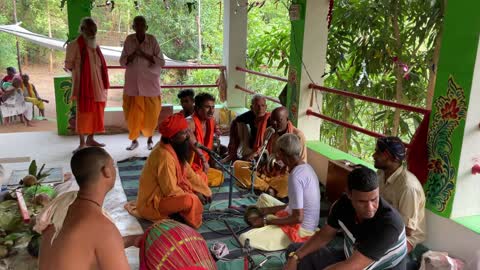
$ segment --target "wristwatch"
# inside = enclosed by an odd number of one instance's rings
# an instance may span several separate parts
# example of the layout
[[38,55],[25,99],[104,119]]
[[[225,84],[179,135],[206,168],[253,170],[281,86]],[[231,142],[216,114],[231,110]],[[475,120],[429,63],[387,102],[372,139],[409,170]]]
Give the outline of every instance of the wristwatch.
[[299,262],[300,259],[296,253],[297,252],[290,252],[288,256],[288,258],[292,258],[296,260],[295,261]]

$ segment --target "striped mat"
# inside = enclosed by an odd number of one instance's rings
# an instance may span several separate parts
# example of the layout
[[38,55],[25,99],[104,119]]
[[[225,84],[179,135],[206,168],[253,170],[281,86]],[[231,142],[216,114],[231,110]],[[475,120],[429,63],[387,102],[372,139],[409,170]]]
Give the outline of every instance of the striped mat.
[[[220,242],[225,243],[228,247],[230,254],[218,261],[217,264],[219,270],[228,269],[234,270],[243,269],[244,264],[244,260],[242,252],[234,238],[224,224],[224,219],[238,235],[249,229],[243,220],[243,214],[235,213],[230,213],[223,211],[228,207],[229,189],[229,177],[226,175],[224,186],[212,188],[212,204],[205,205],[202,225],[198,230],[206,240],[209,247],[216,242]],[[139,178],[145,161],[145,157],[140,159],[121,161],[117,163],[119,171],[121,182],[128,200],[135,200],[138,192]],[[285,262],[284,251],[266,252],[255,250],[251,253],[254,254],[253,258],[257,264],[268,257],[268,261],[263,265],[262,269],[281,269]],[[246,192],[238,190],[234,185],[232,196],[232,205],[239,207],[255,204],[255,199],[244,195]],[[325,218],[328,212],[328,205],[322,201],[321,218],[321,224],[325,223]],[[144,230],[151,225],[150,221],[138,219]]]

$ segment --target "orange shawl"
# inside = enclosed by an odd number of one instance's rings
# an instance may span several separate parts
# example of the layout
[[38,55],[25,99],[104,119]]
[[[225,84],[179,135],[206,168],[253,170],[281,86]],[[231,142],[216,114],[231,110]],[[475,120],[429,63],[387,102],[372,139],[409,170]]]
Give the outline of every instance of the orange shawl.
[[[296,223],[298,224],[280,225],[279,226],[283,232],[288,236],[291,241],[295,243],[299,243],[307,241],[310,237],[300,237],[298,233],[301,227],[301,223]],[[288,211],[283,210],[278,212],[275,215],[276,217],[281,218],[288,217],[289,215]]]
[[[195,137],[198,143],[202,144],[211,150],[213,147],[213,138],[215,130],[215,119],[206,120],[206,134],[203,134],[203,130],[201,121],[195,113],[192,116],[195,126]],[[203,169],[203,163],[199,156],[195,155],[193,160],[192,167],[195,172],[202,171]],[[210,157],[206,152],[202,150],[203,153],[207,161],[208,161]]]
[[255,123],[257,127],[257,132],[255,141],[253,147],[253,151],[257,151],[260,147],[261,148],[264,142],[264,137],[267,127],[268,121],[270,117],[271,113],[267,112],[264,116],[259,118],[255,119]]
[[[78,110],[81,112],[93,112],[95,107],[94,108],[95,100],[93,86],[92,84],[90,60],[88,56],[87,44],[83,36],[81,34],[77,39],[80,51],[82,64],[81,63],[80,78],[80,84],[78,106]],[[101,51],[99,46],[97,46],[96,51],[101,61],[101,67],[102,79],[105,90],[110,87],[109,83],[108,72],[106,62]]]
[[170,153],[175,159],[176,171],[177,179],[177,183],[180,188],[186,192],[193,193],[192,185],[191,184],[187,179],[186,175],[185,166],[181,166],[180,161],[179,163],[178,158],[173,148],[170,144],[161,143],[159,147],[162,147]]
[[[267,150],[268,150],[270,154],[272,154],[274,149],[273,149],[277,140],[279,136],[276,132],[275,134],[273,134],[267,145]],[[295,127],[294,126],[289,120],[288,122],[285,134],[289,133],[293,133]]]

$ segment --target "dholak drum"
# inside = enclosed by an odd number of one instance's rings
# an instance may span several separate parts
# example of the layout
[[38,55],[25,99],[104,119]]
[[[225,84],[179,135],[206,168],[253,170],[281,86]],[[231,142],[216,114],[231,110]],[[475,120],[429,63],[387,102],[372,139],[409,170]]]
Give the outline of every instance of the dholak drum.
[[140,270],[145,270],[162,269],[166,270],[187,269],[204,269],[208,270],[217,269],[216,265],[212,257],[204,239],[199,233],[192,228],[184,224],[171,220],[163,220],[152,225],[144,234],[140,247]]

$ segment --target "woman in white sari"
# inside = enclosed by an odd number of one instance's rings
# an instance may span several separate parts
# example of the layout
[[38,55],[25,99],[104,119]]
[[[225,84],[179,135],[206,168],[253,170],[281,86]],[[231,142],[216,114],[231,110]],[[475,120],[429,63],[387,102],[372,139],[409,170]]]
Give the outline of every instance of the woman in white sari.
[[7,87],[5,92],[2,96],[2,101],[0,105],[0,111],[1,115],[4,119],[4,122],[7,123],[7,119],[12,116],[21,115],[24,121],[27,126],[32,126],[31,121],[33,117],[33,108],[32,104],[25,101],[24,93],[21,88],[21,81],[19,78],[15,78],[12,82],[11,86]]

